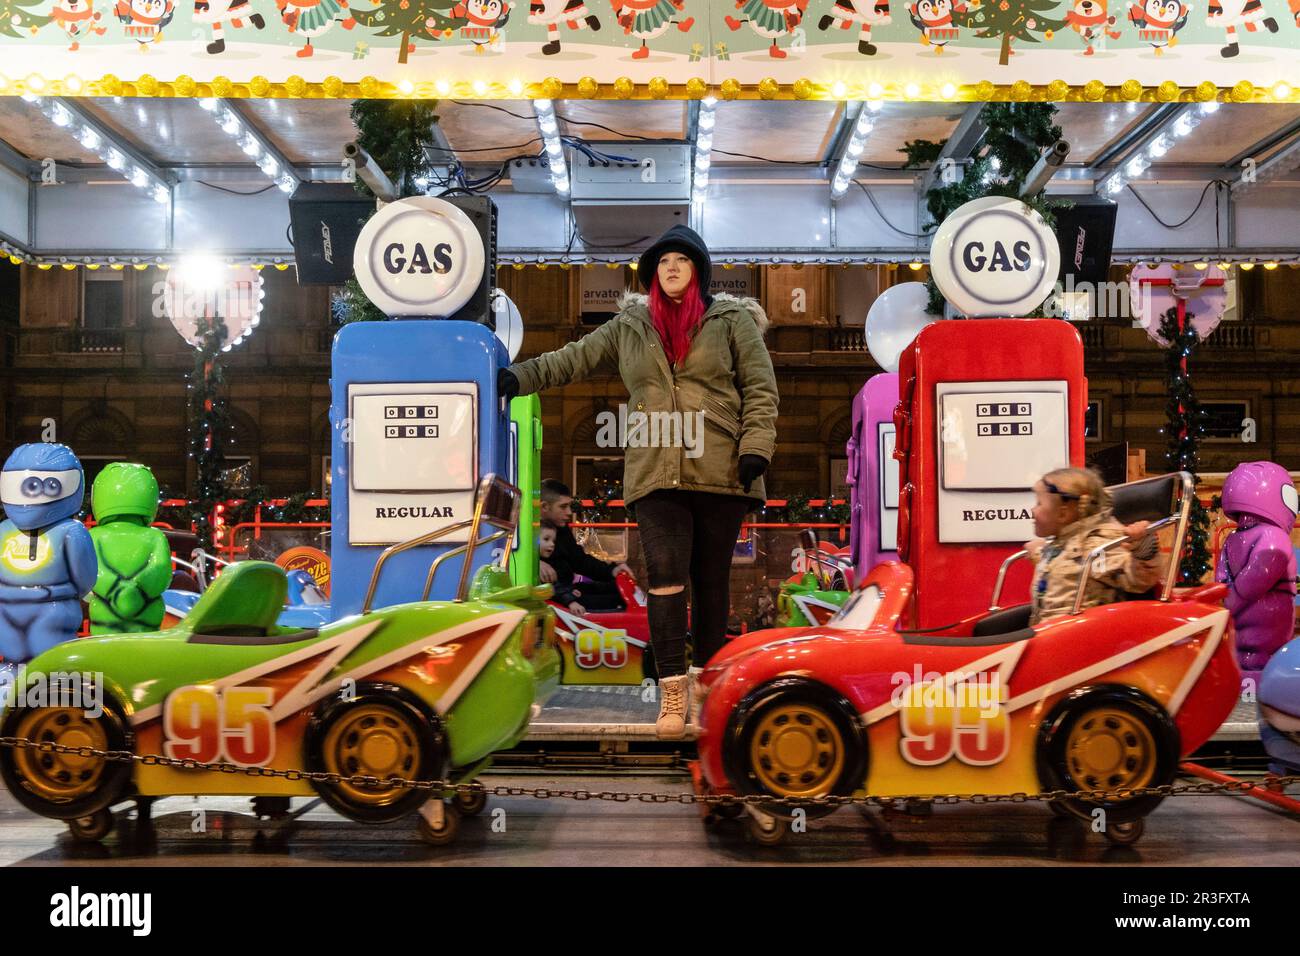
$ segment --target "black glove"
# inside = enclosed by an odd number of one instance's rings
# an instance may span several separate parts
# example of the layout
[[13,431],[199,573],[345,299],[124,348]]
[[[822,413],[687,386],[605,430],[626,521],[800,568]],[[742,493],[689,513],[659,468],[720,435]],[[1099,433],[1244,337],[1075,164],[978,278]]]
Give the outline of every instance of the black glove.
[[750,454],[742,454],[738,462],[738,475],[744,491],[748,493],[753,482],[765,473],[769,462],[761,456]]
[[507,368],[503,368],[499,370],[497,378],[497,387],[500,395],[509,401],[519,394],[520,383],[516,375]]

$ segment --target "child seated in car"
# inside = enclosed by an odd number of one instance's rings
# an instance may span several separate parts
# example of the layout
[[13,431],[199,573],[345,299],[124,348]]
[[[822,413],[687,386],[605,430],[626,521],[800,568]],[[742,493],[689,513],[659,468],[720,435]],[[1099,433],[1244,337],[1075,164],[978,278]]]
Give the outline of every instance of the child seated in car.
[[601,562],[593,562],[583,569],[598,575],[599,579],[580,582],[575,582],[575,569],[556,548],[557,525],[545,518],[540,521],[538,540],[539,556],[554,569],[553,595],[555,600],[577,614],[585,614],[591,611],[621,611],[626,607],[614,581],[613,565],[606,569]]
[[[1025,545],[1036,565],[1031,586],[1031,626],[1050,616],[1072,611],[1081,576],[1089,572],[1081,610],[1119,600],[1120,592],[1141,593],[1153,587],[1163,572],[1156,536],[1148,530],[1149,522],[1142,521],[1126,526],[1119,523],[1111,512],[1107,493],[1100,475],[1091,469],[1065,468],[1049,472],[1033,486],[1038,500],[1032,512],[1036,538]],[[1089,555],[1096,547],[1123,538],[1125,543],[1107,550],[1088,568]]]

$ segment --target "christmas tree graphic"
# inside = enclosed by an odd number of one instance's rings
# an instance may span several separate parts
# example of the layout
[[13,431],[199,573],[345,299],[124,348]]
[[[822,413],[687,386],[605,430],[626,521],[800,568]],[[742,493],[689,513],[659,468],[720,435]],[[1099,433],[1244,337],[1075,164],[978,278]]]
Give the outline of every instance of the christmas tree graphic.
[[377,36],[401,36],[398,54],[398,63],[405,65],[416,41],[425,41],[442,38],[466,22],[461,18],[452,16],[451,11],[460,0],[380,0],[379,6],[368,11],[353,8],[352,13],[358,23],[377,30]]
[[999,65],[1008,65],[1013,39],[1037,43],[1040,35],[1050,41],[1054,32],[1065,26],[1067,21],[1048,18],[1043,13],[1059,5],[1055,0],[983,0],[974,0],[959,20],[962,26],[976,30],[976,36],[982,38],[1001,37]]
[[50,17],[32,12],[30,8],[35,7],[42,0],[0,0],[0,35],[19,38],[26,34],[34,35],[38,29],[51,21]]

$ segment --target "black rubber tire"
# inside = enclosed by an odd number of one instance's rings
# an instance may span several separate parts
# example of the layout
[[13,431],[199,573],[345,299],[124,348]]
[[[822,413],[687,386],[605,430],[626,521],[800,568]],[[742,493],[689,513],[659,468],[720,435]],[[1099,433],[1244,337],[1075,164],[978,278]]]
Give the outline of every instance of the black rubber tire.
[[[453,801],[457,809],[463,817],[475,816],[483,812],[488,802],[488,796],[486,792],[469,792],[457,791],[454,796]],[[477,780],[471,782],[480,783]]]
[[[1040,783],[1045,790],[1084,790],[1092,788],[1073,779],[1065,758],[1064,750],[1072,727],[1087,712],[1101,706],[1125,711],[1143,723],[1152,735],[1156,748],[1154,773],[1148,786],[1155,787],[1171,783],[1177,775],[1181,749],[1180,735],[1176,726],[1162,706],[1134,688],[1115,685],[1104,685],[1099,687],[1078,689],[1059,702],[1039,728],[1037,747],[1038,772]],[[1060,801],[1062,808],[1085,820],[1091,822],[1093,810],[1100,808],[1105,811],[1108,821],[1122,823],[1139,820],[1154,810],[1164,798],[1159,795],[1148,795],[1120,800],[1093,801],[1080,799]]]
[[[837,726],[846,751],[844,766],[828,793],[846,797],[864,785],[868,764],[868,745],[865,731],[852,704],[840,694],[827,686],[805,678],[783,677],[756,688],[742,699],[729,718],[723,741],[723,763],[729,781],[738,793],[749,795],[781,796],[764,788],[749,765],[748,753],[751,739],[763,714],[770,709],[781,704],[796,702],[814,706],[824,712]],[[810,801],[799,806],[810,819],[830,814],[836,807]],[[762,810],[776,816],[791,817],[795,807],[780,805],[764,805]]]
[[[416,744],[420,758],[410,771],[401,775],[410,779],[441,779],[447,762],[448,747],[441,721],[411,692],[390,684],[362,684],[357,687],[355,696],[347,700],[333,699],[314,715],[308,727],[305,744],[306,766],[313,771],[326,771],[323,748],[331,726],[355,708],[379,704],[389,707],[408,719],[417,736]],[[380,824],[395,822],[417,810],[430,797],[427,790],[409,789],[392,802],[384,804],[365,804],[353,800],[335,784],[317,782],[315,789],[329,806],[348,818],[359,822]]]
[[[0,778],[14,798],[27,809],[46,817],[63,820],[90,817],[98,811],[111,806],[124,797],[132,780],[135,764],[123,761],[106,761],[98,786],[92,793],[78,799],[65,802],[51,801],[34,792],[20,775],[16,760],[17,749],[10,747],[0,747]],[[125,716],[125,711],[112,694],[105,692],[103,696],[103,713],[99,719],[103,724],[107,743],[105,749],[135,751],[135,737]],[[11,708],[0,725],[0,736],[14,736],[23,717],[33,711],[45,708]]]
[[423,815],[419,815],[417,827],[419,834],[425,842],[435,846],[444,846],[454,842],[458,835],[462,815],[454,801],[447,801],[444,806],[444,826],[438,830],[433,829]]
[[1142,817],[1133,820],[1123,821],[1116,821],[1107,826],[1103,831],[1103,835],[1112,844],[1126,846],[1136,843],[1144,833],[1145,821]]
[[770,847],[779,845],[785,842],[790,831],[788,821],[779,817],[775,819],[775,827],[771,830],[765,830],[754,815],[748,814],[745,829],[747,839],[756,844]]
[[115,818],[110,808],[101,808],[86,816],[66,820],[69,832],[74,841],[81,843],[98,843],[113,831],[115,824]]

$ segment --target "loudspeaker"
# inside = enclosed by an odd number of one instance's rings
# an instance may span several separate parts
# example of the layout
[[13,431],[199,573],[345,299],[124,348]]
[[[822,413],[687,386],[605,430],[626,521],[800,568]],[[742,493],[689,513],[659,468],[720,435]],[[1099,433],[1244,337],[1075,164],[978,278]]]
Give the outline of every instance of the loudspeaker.
[[453,195],[440,197],[465,212],[475,225],[482,240],[485,256],[484,274],[478,287],[469,301],[459,310],[448,318],[476,322],[496,330],[496,316],[492,306],[492,293],[495,287],[497,264],[497,208],[491,198],[485,195]]
[[1110,264],[1118,205],[1108,200],[1083,198],[1075,200],[1071,208],[1055,211],[1056,231],[1060,252],[1060,265],[1059,278],[1064,286],[1068,277],[1072,277],[1074,286],[1087,282],[1096,285],[1107,281]]
[[375,200],[359,195],[350,184],[302,182],[289,199],[291,233],[299,285],[341,285],[353,276],[353,250],[361,228],[375,211]]

